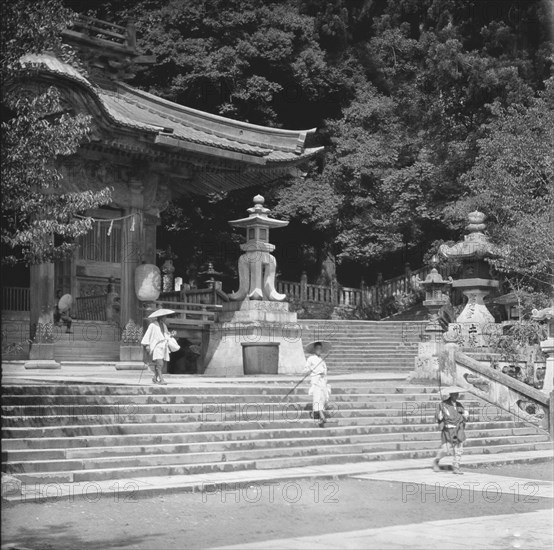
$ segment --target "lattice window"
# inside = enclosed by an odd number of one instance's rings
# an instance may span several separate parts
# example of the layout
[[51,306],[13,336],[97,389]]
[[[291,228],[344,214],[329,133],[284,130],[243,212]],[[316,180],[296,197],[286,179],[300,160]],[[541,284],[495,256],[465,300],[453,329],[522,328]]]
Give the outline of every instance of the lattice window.
[[110,226],[109,222],[95,223],[93,228],[90,232],[79,239],[79,244],[77,256],[81,260],[117,263],[121,262],[121,233],[122,229],[120,221],[114,222],[109,236],[108,234]]

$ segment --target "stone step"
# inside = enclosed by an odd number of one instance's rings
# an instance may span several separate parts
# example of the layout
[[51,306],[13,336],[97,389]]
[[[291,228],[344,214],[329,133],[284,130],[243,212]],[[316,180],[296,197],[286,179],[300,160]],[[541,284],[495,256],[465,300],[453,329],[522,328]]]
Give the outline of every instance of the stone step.
[[[309,412],[308,382],[304,382],[285,398],[301,377],[249,377],[233,379],[174,378],[183,385],[155,386],[136,385],[36,383],[4,386],[3,413],[3,469],[26,481],[93,481],[125,479],[150,475],[166,475],[247,469],[282,468],[288,466],[392,459],[434,455],[441,439],[434,416],[439,398],[437,387],[430,385],[409,385],[391,374],[389,379],[361,375],[332,378],[331,418],[324,428],[317,427]],[[516,450],[543,450],[552,448],[546,433],[469,394],[463,401],[470,413],[466,451],[497,453]],[[394,369],[402,362],[397,357]]]
[[[94,423],[76,423],[74,417],[68,417],[64,422],[50,424],[40,417],[36,421],[36,426],[21,426],[16,416],[8,419],[14,426],[5,426],[2,430],[2,437],[7,438],[58,437],[68,437],[88,435],[102,435],[159,433],[259,429],[308,428],[314,425],[307,411],[288,420],[277,418],[273,420],[245,415],[232,417],[223,415],[210,421],[184,421],[183,415],[134,415],[135,422],[125,422],[125,418],[97,417]],[[391,417],[389,410],[373,411],[373,414],[361,416],[358,412],[349,417],[343,416],[333,418],[333,426],[371,426],[409,424],[429,424],[436,425],[434,414],[419,414],[415,415],[399,414]],[[473,421],[487,420],[496,422],[512,420],[509,414],[497,414],[488,418],[486,414],[473,419]]]
[[[316,455],[320,454],[335,455],[385,451],[412,450],[435,448],[440,444],[440,436],[427,441],[384,441],[357,443],[358,444],[332,442],[320,445],[298,445],[296,440],[290,441],[290,445],[281,444],[277,446],[254,448],[232,448],[228,445],[221,450],[193,451],[194,446],[186,445],[181,453],[171,451],[161,454],[145,454],[143,449],[139,454],[125,455],[68,457],[60,460],[56,459],[25,461],[11,461],[5,465],[7,473],[22,473],[102,469],[113,467],[130,467],[153,466],[167,464],[193,464],[197,463],[254,460],[268,458]],[[464,448],[487,446],[489,450],[496,445],[537,444],[540,451],[546,447],[539,447],[543,443],[550,444],[545,440],[545,436],[532,435],[519,437],[507,436],[492,437],[468,440]]]
[[[104,396],[86,395],[53,395],[31,396],[4,396],[2,402],[2,410],[7,414],[12,414],[16,408],[33,415],[46,413],[49,408],[61,411],[69,407],[77,410],[81,407],[88,409],[92,406],[96,409],[106,405],[112,407],[125,404],[160,406],[169,404],[182,405],[232,404],[236,403],[247,404],[287,403],[300,402],[305,403],[308,398],[309,385],[303,385],[285,397],[287,393],[286,389],[278,393],[246,393],[238,395],[217,393],[200,395],[178,393],[152,396],[143,394],[133,395],[108,395]],[[440,398],[438,392],[432,393],[347,393],[343,391],[335,390],[335,386],[331,384],[332,392],[331,401],[343,403],[356,402],[396,402],[400,403],[411,402],[438,402]],[[465,405],[470,402],[482,403],[478,400],[472,397],[471,400],[464,400]],[[37,408],[36,412],[31,411],[30,407]]]
[[[191,403],[187,398],[179,397],[154,403],[138,402],[138,396],[125,403],[81,404],[52,405],[54,404],[2,406],[2,412],[6,419],[15,416],[22,418],[55,416],[60,417],[67,416],[84,417],[88,419],[98,416],[122,414],[126,417],[144,414],[194,414],[211,415],[223,413],[247,412],[254,414],[259,411],[271,413],[282,412],[286,414],[304,409],[308,404],[306,398],[284,403],[278,400],[270,401],[263,399],[228,402],[219,400]],[[425,410],[435,413],[440,400],[438,396],[428,396],[424,399],[406,401],[398,396],[373,400],[361,399],[356,395],[357,399],[331,400],[330,409],[334,412],[352,409],[360,411],[365,410],[389,409],[400,410],[409,415]],[[464,404],[468,410],[479,407],[482,402],[465,400]]]
[[[436,454],[436,447],[413,450],[369,451],[364,453],[303,455],[260,459],[189,464],[171,464],[146,466],[88,469],[83,470],[38,472],[32,473],[13,472],[10,474],[26,483],[54,483],[81,482],[107,480],[121,480],[140,477],[201,474],[211,472],[227,472],[250,469],[270,469],[307,466],[314,466],[324,464],[352,463],[370,460],[391,460],[432,457]],[[518,451],[549,450],[553,447],[550,443],[528,443],[517,445],[506,444],[492,447],[491,453],[498,453]],[[480,454],[483,450],[482,446],[466,447],[465,454]]]
[[[172,444],[204,442],[249,441],[254,442],[260,439],[278,440],[285,438],[314,438],[323,437],[334,438],[368,436],[377,437],[384,435],[397,438],[401,435],[407,441],[411,436],[418,438],[419,434],[438,433],[435,422],[425,424],[396,424],[372,426],[359,426],[325,427],[314,431],[313,423],[304,428],[296,428],[253,430],[165,433],[155,432],[137,435],[108,435],[80,437],[49,437],[4,439],[3,444],[4,451],[56,450],[80,447],[88,448],[161,444]],[[517,423],[510,420],[494,422],[472,422],[466,432],[469,437],[477,436],[484,437],[487,433],[499,435],[531,435],[539,433],[538,428],[530,427],[522,422]]]
[[[32,405],[4,405],[1,410],[5,417],[17,416],[22,418],[29,417],[60,416],[72,415],[94,417],[98,415],[112,415],[121,414],[126,416],[156,412],[187,413],[198,413],[213,414],[217,411],[250,411],[261,410],[274,411],[278,410],[293,411],[305,408],[309,403],[308,395],[292,396],[285,402],[278,399],[255,399],[243,400],[236,398],[223,401],[197,398],[184,398],[180,396],[174,399],[167,399],[159,403],[140,402],[138,395],[135,402],[131,398],[111,403],[107,400],[97,404],[75,403],[55,405],[48,404]],[[329,403],[332,410],[350,409],[397,409],[413,415],[420,410],[436,410],[439,400],[438,396],[429,396],[424,400],[425,394],[421,394],[415,399],[404,401],[395,396],[369,400],[363,396],[338,396]],[[482,405],[480,401],[466,401],[465,405],[468,410],[476,409]]]
[[[315,430],[309,437],[297,435],[291,437],[271,438],[267,439],[257,438],[195,442],[186,437],[172,443],[154,443],[143,441],[136,445],[96,446],[65,448],[10,450],[5,450],[5,459],[11,462],[17,462],[74,459],[100,457],[123,457],[141,455],[176,454],[208,452],[224,452],[243,449],[255,449],[282,448],[298,446],[353,445],[378,442],[392,442],[396,444],[409,441],[417,442],[430,441],[437,445],[440,441],[440,434],[435,430],[406,433],[358,434],[329,435],[323,437],[320,430]],[[509,439],[525,437],[524,441],[548,441],[548,435],[532,433],[532,429],[520,429],[467,430],[466,435],[470,441],[495,440],[502,437]]]
[[[108,385],[104,384],[90,385],[67,384],[59,385],[3,385],[3,403],[7,404],[7,399],[14,397],[25,399],[35,397],[57,399],[61,396],[90,396],[94,398],[113,396],[128,396],[141,395],[156,398],[163,396],[189,395],[193,396],[200,395],[212,398],[216,396],[268,395],[284,395],[300,380],[299,376],[282,382],[260,381],[246,377],[242,378],[238,381],[229,382],[224,379],[220,382],[200,385],[194,383],[195,379],[191,378],[190,385],[175,386],[143,385]],[[341,381],[330,378],[329,382],[332,387],[333,395],[364,395],[397,394],[406,395],[429,394],[438,394],[438,386],[397,385],[386,382],[380,385],[378,381],[367,380]],[[307,381],[305,386],[299,386],[294,393],[306,395]]]
[[[3,425],[7,428],[19,426],[84,426],[92,424],[110,424],[114,422],[130,424],[146,422],[162,423],[187,422],[203,422],[207,424],[220,421],[233,421],[237,422],[246,421],[265,422],[282,421],[291,423],[310,419],[310,412],[300,407],[290,407],[286,410],[256,407],[249,407],[226,411],[218,409],[212,413],[206,412],[175,413],[167,412],[136,413],[131,410],[126,409],[110,414],[33,416],[8,416],[4,418]],[[389,417],[393,411],[399,416],[406,413],[401,409],[379,408],[362,408],[333,411],[334,419],[350,419],[356,423],[372,417]],[[426,416],[431,418],[436,414],[434,410],[429,409],[428,413],[423,412],[417,416]]]

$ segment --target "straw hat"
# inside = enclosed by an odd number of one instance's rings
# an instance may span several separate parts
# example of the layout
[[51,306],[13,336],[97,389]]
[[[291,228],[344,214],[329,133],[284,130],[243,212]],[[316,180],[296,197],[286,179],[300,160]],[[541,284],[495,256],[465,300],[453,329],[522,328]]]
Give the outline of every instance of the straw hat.
[[440,389],[440,393],[441,397],[442,400],[448,399],[451,394],[455,393],[460,394],[465,392],[466,391],[462,388],[458,386],[449,386]]
[[58,308],[60,311],[64,311],[72,307],[73,300],[72,296],[69,294],[64,294],[59,300],[58,304]]
[[325,355],[326,354],[331,350],[332,346],[331,342],[324,340],[318,340],[308,343],[304,348],[305,353],[309,354],[313,354],[314,353],[314,349],[316,345],[321,345],[322,349],[322,353]]
[[148,318],[152,318],[152,319],[165,316],[170,315],[175,313],[175,311],[168,309],[164,309],[162,308],[157,310],[148,316]]

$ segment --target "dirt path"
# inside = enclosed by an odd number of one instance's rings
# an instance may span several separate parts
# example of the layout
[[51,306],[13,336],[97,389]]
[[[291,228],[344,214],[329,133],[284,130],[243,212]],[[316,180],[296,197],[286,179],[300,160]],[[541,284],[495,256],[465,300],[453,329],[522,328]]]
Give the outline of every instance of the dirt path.
[[493,504],[477,497],[471,505],[466,497],[457,502],[445,502],[438,498],[403,498],[403,483],[347,479],[335,481],[303,480],[272,485],[265,484],[235,491],[233,486],[217,493],[169,494],[128,500],[105,497],[93,503],[77,497],[74,501],[17,504],[4,507],[2,521],[2,543],[16,543],[31,550],[72,550],[85,547],[89,549],[160,549],[201,548],[287,537],[312,535],[435,520],[524,512],[552,507],[551,499],[538,499],[535,503],[515,502],[514,496],[507,494]]

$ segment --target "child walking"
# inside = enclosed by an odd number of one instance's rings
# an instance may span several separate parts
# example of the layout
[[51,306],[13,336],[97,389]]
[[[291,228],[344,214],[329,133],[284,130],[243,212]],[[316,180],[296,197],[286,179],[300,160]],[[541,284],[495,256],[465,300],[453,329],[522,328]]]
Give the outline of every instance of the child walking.
[[460,464],[463,452],[463,442],[466,440],[464,428],[469,416],[469,414],[461,403],[457,401],[460,393],[464,391],[463,389],[455,386],[451,386],[441,390],[441,402],[438,407],[436,417],[441,433],[441,446],[433,462],[433,470],[437,472],[440,471],[439,461],[445,456],[452,452],[453,456],[453,473],[459,475],[464,474],[460,470]]

